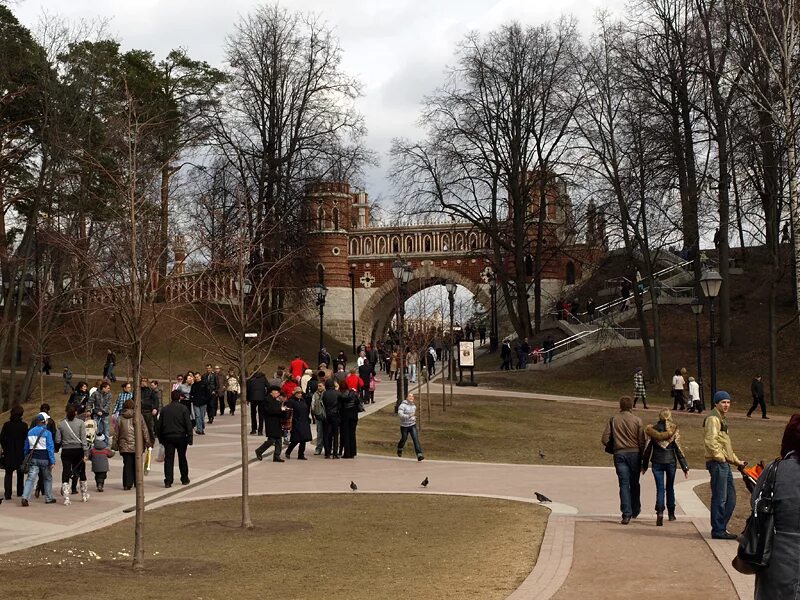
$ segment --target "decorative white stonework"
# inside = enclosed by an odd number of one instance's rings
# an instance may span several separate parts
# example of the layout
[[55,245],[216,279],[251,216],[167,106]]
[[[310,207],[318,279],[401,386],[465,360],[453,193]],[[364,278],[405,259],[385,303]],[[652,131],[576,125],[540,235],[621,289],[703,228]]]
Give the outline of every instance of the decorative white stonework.
[[491,267],[487,266],[481,271],[480,276],[481,280],[485,283],[489,283],[494,273]]
[[371,288],[373,283],[375,282],[375,278],[371,274],[369,271],[366,271],[362,277],[359,280],[362,284],[364,288]]
[[340,253],[340,249],[337,247],[333,247],[331,251],[334,256],[339,256]]

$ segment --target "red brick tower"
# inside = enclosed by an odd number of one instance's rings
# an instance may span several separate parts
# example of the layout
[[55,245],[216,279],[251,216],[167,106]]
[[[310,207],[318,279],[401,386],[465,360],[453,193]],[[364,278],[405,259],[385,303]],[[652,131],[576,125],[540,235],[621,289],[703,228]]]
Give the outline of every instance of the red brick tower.
[[315,282],[322,280],[328,288],[349,287],[348,264],[348,228],[351,222],[351,208],[353,201],[349,183],[335,182],[318,182],[306,187],[306,202],[311,223],[309,228],[310,270],[317,272],[308,279]]

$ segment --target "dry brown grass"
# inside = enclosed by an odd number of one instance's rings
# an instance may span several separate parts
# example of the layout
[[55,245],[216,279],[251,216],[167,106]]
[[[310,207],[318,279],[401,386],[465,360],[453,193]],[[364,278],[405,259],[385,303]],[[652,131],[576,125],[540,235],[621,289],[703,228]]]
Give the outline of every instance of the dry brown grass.
[[[442,413],[440,394],[432,398],[432,419],[428,420],[424,394],[419,402],[422,423],[421,440],[427,458],[526,464],[548,464],[609,466],[611,460],[600,445],[600,437],[609,418],[616,411],[603,406],[514,398],[467,396],[455,396],[454,405]],[[772,460],[778,451],[786,419],[778,416],[770,420],[736,418],[730,420],[729,426],[735,449],[739,457],[752,463],[761,460]],[[391,455],[395,453],[399,430],[397,418],[390,406],[359,423],[358,442],[360,452]],[[702,415],[675,413],[675,419],[680,427],[684,447],[691,469],[704,469]],[[635,411],[646,424],[657,421],[657,411]],[[544,450],[545,458],[540,459],[538,449]],[[734,401],[733,410],[740,409]]]
[[449,496],[339,494],[335,495],[263,496],[250,500],[255,528],[248,532],[237,527],[238,499],[228,499],[178,504],[146,513],[146,572],[134,575],[130,565],[133,520],[73,538],[0,557],[0,577],[5,598],[54,597],[80,599],[97,595],[109,599],[195,600],[323,597],[327,599],[367,600],[409,597],[432,600],[505,598],[521,583],[536,563],[548,512],[540,506],[490,499]]

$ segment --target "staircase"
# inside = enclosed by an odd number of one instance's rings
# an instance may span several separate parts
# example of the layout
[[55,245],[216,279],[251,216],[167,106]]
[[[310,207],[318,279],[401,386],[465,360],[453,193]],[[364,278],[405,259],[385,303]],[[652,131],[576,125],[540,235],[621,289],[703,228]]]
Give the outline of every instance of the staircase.
[[[636,317],[636,310],[631,296],[627,299],[619,298],[596,307],[593,324],[588,322],[588,313],[584,311],[577,316],[569,315],[569,320],[557,319],[556,326],[568,336],[554,345],[552,362],[529,363],[528,368],[536,370],[558,367],[606,349],[618,347],[640,347],[642,343],[639,328],[624,328],[617,324]],[[658,304],[690,304],[694,296],[694,288],[685,284],[693,281],[694,274],[686,269],[693,263],[676,258],[677,262],[654,273],[657,288],[654,295]],[[648,299],[643,306],[646,311],[652,309],[652,300]],[[650,297],[648,285],[642,288],[642,294]]]

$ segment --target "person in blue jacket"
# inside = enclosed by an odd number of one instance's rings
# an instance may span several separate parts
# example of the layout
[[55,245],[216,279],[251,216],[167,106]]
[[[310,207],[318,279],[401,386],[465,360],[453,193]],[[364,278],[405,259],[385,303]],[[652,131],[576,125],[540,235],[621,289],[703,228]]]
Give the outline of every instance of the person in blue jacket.
[[52,434],[48,429],[46,425],[50,418],[46,413],[40,412],[34,420],[34,425],[28,432],[24,447],[25,456],[33,449],[32,458],[21,500],[22,506],[28,506],[40,473],[44,482],[45,504],[51,504],[57,503],[52,491],[52,469],[56,462],[54,442]]

